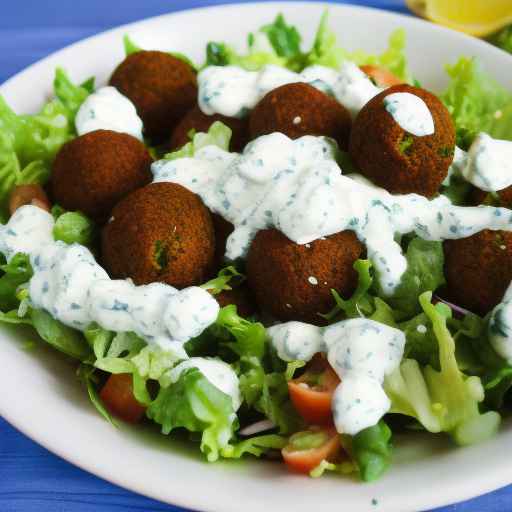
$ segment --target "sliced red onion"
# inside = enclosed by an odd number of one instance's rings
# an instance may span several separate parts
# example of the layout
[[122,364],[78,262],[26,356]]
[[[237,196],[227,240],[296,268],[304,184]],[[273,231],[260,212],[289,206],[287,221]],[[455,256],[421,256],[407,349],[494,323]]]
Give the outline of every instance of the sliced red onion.
[[244,436],[250,436],[275,428],[276,425],[270,420],[266,419],[256,422],[245,427],[238,432],[239,435]]
[[449,307],[456,313],[461,316],[465,316],[469,314],[473,314],[470,311],[450,302],[442,298],[437,295],[434,295],[433,300],[435,302],[440,302],[445,304]]

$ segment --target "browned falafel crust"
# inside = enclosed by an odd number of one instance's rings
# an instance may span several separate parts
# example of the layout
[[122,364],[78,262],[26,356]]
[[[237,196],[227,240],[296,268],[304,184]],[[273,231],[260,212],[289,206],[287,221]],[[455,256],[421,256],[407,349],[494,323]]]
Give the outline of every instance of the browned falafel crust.
[[[415,193],[430,197],[435,195],[446,176],[454,155],[455,143],[455,128],[448,110],[436,96],[423,89],[406,85],[398,85],[386,89],[368,102],[361,110],[354,120],[350,137],[349,152],[352,159],[363,175],[390,192],[398,194]],[[383,99],[392,93],[410,93],[419,97],[425,102],[433,117],[435,130],[432,135],[416,136],[404,131],[386,110]]]
[[106,130],[97,130],[78,137],[64,144],[56,156],[53,166],[51,178],[51,191],[53,200],[64,208],[70,210],[80,210],[99,222],[106,221],[116,203],[129,193],[149,183],[152,178],[150,167],[152,159],[146,147],[137,139],[127,134]]
[[445,275],[447,282],[447,289],[448,299],[461,306],[475,313],[483,316],[493,309],[503,298],[505,291],[512,279],[512,232],[484,230],[472,236],[456,240],[444,241],[445,267]]
[[512,185],[501,190],[497,191],[493,193],[484,191],[473,186],[470,195],[470,200],[471,204],[479,205],[481,204],[499,206],[511,209],[512,207]]
[[178,184],[168,183],[154,183],[136,191],[121,201],[112,212],[113,218],[104,228],[102,234],[102,256],[104,265],[112,278],[131,278],[137,285],[155,282],[163,282],[180,289],[205,282],[210,276],[214,259],[215,244],[212,220],[209,212],[198,196]]
[[232,130],[232,137],[230,143],[230,151],[241,152],[248,140],[247,129],[247,119],[239,119],[232,117],[227,117],[219,114],[209,115],[204,114],[196,104],[182,119],[181,119],[173,131],[170,141],[170,150],[178,149],[190,141],[189,133],[192,129],[196,132],[207,132],[211,125],[216,121],[220,121]]
[[243,284],[230,290],[225,290],[214,296],[221,308],[222,307],[232,304],[236,306],[238,314],[243,317],[251,317],[256,311],[256,307],[250,291],[247,285]]
[[347,297],[353,293],[357,284],[357,274],[353,267],[354,262],[362,255],[364,248],[352,231],[344,231],[304,245],[297,245],[276,229],[267,229],[259,232],[251,244],[246,267],[248,283],[260,308],[268,312],[279,320],[298,320],[320,325],[326,324],[324,320],[318,313],[326,313],[335,305],[330,289],[336,289],[342,296]]
[[294,83],[281,86],[271,91],[264,96],[250,113],[249,122],[249,132],[251,140],[259,136],[276,132],[281,132],[293,139],[306,135],[327,136],[336,140],[341,148],[347,149],[350,130],[352,121],[349,112],[333,98],[308,84],[302,83]]
[[139,51],[128,56],[118,65],[110,79],[110,84],[116,88],[133,102],[143,122],[145,134],[159,141],[166,140],[181,117],[196,103],[197,92],[196,75],[192,67],[183,61],[167,53],[158,51]]

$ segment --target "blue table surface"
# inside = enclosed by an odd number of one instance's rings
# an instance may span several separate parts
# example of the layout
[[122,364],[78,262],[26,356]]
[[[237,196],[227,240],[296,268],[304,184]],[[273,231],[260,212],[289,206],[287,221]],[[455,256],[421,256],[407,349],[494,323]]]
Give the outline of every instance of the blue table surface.
[[[0,512],[65,512],[160,511],[175,512],[183,509],[166,505],[117,487],[67,463],[21,434],[0,417]],[[126,0],[122,1],[88,0],[65,1],[61,0],[20,0],[16,2],[2,2],[0,21],[0,83],[27,66],[54,51],[86,37],[115,26],[148,17],[187,8],[233,2],[218,0]],[[501,512],[512,511],[512,485],[473,500],[439,509],[435,512]],[[375,7],[401,12],[407,12],[402,0],[357,0],[350,3]]]

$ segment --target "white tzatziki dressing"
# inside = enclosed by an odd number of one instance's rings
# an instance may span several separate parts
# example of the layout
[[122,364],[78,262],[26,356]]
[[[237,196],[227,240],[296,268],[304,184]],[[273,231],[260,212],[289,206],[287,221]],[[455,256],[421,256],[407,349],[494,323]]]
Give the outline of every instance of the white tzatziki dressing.
[[234,225],[235,229],[228,239],[226,257],[232,260],[245,256],[252,240],[259,230],[274,227],[296,243],[303,244],[346,230],[353,230],[360,241],[366,245],[369,259],[374,263],[384,293],[392,295],[408,265],[394,235],[412,233],[426,240],[456,239],[470,236],[483,229],[512,231],[512,211],[488,206],[470,207],[454,206],[444,195],[431,200],[416,194],[394,195],[363,180],[344,176],[335,159],[336,145],[325,137],[306,136],[293,140],[278,132],[254,139],[241,154],[228,153],[215,146],[201,148],[193,157],[171,160],[161,160],[151,165],[155,182],[172,182],[180,184],[200,196],[208,207]]
[[288,361],[298,360],[308,362],[317,352],[325,352],[332,367],[340,378],[341,382],[334,392],[332,406],[334,421],[338,432],[353,435],[368,427],[375,425],[390,408],[390,401],[383,389],[384,377],[399,367],[405,344],[405,335],[402,331],[369,319],[359,318],[341,321],[324,328],[298,322],[290,322],[273,326],[267,330],[272,343],[281,359]]
[[137,114],[135,106],[127,97],[123,95],[115,88],[111,86],[107,86],[99,89],[87,97],[80,107],[75,118],[75,125],[78,135],[82,135],[97,130],[110,130],[128,134],[142,141],[143,139],[142,133],[143,125],[142,121]]
[[489,340],[492,346],[499,355],[505,359],[512,365],[512,282],[508,287],[501,303],[496,306],[493,310],[490,317],[488,327]]
[[34,273],[29,283],[29,294],[32,305],[45,310],[58,320],[71,327],[82,330],[95,321],[103,328],[118,332],[134,332],[148,343],[175,350],[183,359],[188,357],[183,347],[184,342],[198,335],[217,319],[219,307],[214,298],[206,291],[198,287],[191,287],[180,291],[161,282],[136,287],[130,280],[111,280],[87,248],[78,244],[67,245],[53,239],[54,220],[51,214],[35,206],[28,205],[17,209],[6,225],[0,226],[0,250],[9,261],[16,253],[21,252],[29,256]]
[[239,379],[235,372],[230,365],[218,359],[198,357],[192,357],[180,363],[167,374],[171,383],[177,382],[182,372],[190,368],[197,368],[211,384],[231,398],[234,411],[238,410],[242,402],[241,395],[239,388]]
[[383,101],[387,112],[392,116],[395,121],[403,130],[416,136],[424,136],[433,134],[435,130],[433,117],[428,107],[422,98],[414,94],[404,92],[390,94],[385,97]]
[[467,153],[457,148],[454,160],[454,172],[460,173],[464,179],[483,191],[491,192],[495,192],[506,188],[512,184],[512,141],[495,139],[484,133],[479,133],[472,143]]
[[236,66],[208,66],[198,74],[198,103],[201,110],[207,115],[220,114],[232,117],[244,117],[269,92],[283,85],[300,82],[309,84],[320,90],[333,96],[336,100],[347,108],[353,116],[372,98],[382,90],[375,86],[367,76],[358,66],[351,62],[345,62],[339,71],[318,65],[307,67],[300,73],[296,73],[285,68],[269,64],[258,71],[248,71]]

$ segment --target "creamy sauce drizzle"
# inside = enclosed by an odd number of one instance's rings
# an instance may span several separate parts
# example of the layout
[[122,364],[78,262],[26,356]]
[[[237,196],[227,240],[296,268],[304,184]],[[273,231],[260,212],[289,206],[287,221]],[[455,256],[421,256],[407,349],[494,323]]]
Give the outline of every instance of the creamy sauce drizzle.
[[434,134],[434,121],[431,113],[425,102],[419,97],[410,93],[394,93],[386,96],[383,101],[387,112],[392,116],[395,121],[403,130],[416,136],[424,136]]
[[75,125],[78,135],[82,135],[100,129],[126,133],[133,136],[142,141],[143,139],[142,133],[143,125],[142,121],[137,114],[135,107],[132,102],[115,88],[110,86],[106,86],[89,95],[80,107],[75,118]]
[[242,402],[238,377],[230,365],[220,360],[211,358],[193,357],[180,363],[170,371],[168,375],[171,383],[177,382],[182,372],[190,368],[197,368],[209,382],[231,398],[234,411],[238,410]]
[[466,180],[482,190],[490,192],[495,192],[512,185],[512,141],[502,140],[495,139],[484,133],[479,133],[471,145],[467,153],[457,148],[454,160],[454,171],[460,173]]
[[366,245],[369,257],[375,266],[383,291],[391,295],[399,284],[407,265],[400,246],[395,240],[395,234],[413,233],[427,240],[441,240],[467,237],[483,229],[512,230],[512,210],[487,206],[471,207],[454,206],[444,195],[431,200],[416,194],[392,195],[383,189],[374,186],[364,179],[344,176],[335,159],[335,144],[327,138],[308,136],[293,140],[280,133],[259,137],[248,145],[242,154],[228,153],[214,146],[203,147],[191,158],[155,162],[152,167],[155,182],[176,182],[198,194],[209,208],[234,224],[235,230],[228,239],[226,257],[231,260],[245,256],[252,240],[259,230],[274,227],[298,244],[304,244],[348,229],[354,231],[360,241]]
[[0,250],[8,260],[19,252],[27,254],[35,272],[29,283],[29,293],[32,306],[45,310],[58,320],[71,327],[82,330],[95,321],[103,328],[118,332],[134,332],[148,343],[175,350],[181,357],[188,358],[182,344],[198,335],[217,318],[219,307],[214,298],[206,291],[195,286],[179,291],[169,285],[157,283],[136,287],[130,280],[111,280],[87,248],[78,244],[67,245],[60,241],[54,241],[52,232],[54,224],[53,216],[43,210],[33,206],[23,206],[16,211],[5,226],[0,227]]
[[280,358],[286,361],[308,361],[318,352],[326,353],[330,364],[341,380],[334,393],[332,407],[335,424],[338,432],[354,435],[365,428],[375,425],[390,408],[390,401],[382,387],[385,376],[393,372],[399,365],[402,358],[405,344],[405,335],[402,331],[368,319],[361,318],[341,321],[325,328],[299,322],[290,322],[270,327],[267,332]]
[[512,282],[507,289],[501,303],[496,306],[490,315],[488,331],[490,343],[498,354],[505,359],[512,365]]
[[300,82],[307,83],[332,96],[355,116],[366,103],[381,91],[353,62],[345,62],[339,71],[317,65],[306,68],[300,73],[296,73],[284,68],[270,64],[257,71],[248,71],[236,66],[210,66],[202,70],[198,76],[198,103],[201,110],[207,115],[220,114],[232,117],[244,117],[268,92],[283,85]]

